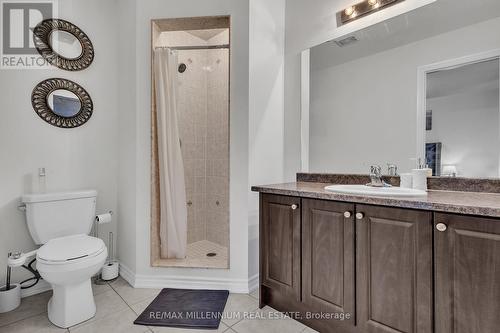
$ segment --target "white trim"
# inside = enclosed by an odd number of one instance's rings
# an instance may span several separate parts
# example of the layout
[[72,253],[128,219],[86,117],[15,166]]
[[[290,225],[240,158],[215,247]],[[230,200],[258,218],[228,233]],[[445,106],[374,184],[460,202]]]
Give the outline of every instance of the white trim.
[[260,275],[258,274],[255,275],[249,278],[249,282],[248,283],[249,287],[248,288],[250,293],[258,289],[259,287],[259,279]]
[[50,284],[41,278],[40,281],[34,286],[30,288],[21,290],[21,297],[23,298],[31,296],[42,293],[47,291],[52,290],[52,288]]
[[120,275],[131,285],[135,288],[146,288],[151,289],[174,288],[205,289],[209,289],[213,290],[218,289],[228,290],[232,293],[237,293],[248,294],[258,287],[258,274],[247,279],[210,278],[206,277],[180,276],[156,275],[135,274],[127,267],[120,263]]
[[135,280],[135,275],[133,271],[122,263],[120,261],[119,266],[119,275],[125,280],[132,286],[135,286],[136,281]]
[[301,56],[301,172],[309,172],[309,136],[310,126],[309,120],[310,114],[310,49],[302,51]]
[[[221,289],[228,290],[232,293],[237,293],[248,294],[259,288],[259,273],[247,279],[204,278],[191,277],[144,275],[135,275],[131,269],[121,263],[119,264],[120,276],[135,288],[149,288],[153,289],[170,288],[210,289]],[[27,289],[21,291],[21,297],[24,298],[52,290],[51,285],[44,280],[42,278],[37,285],[31,288]]]
[[421,158],[425,162],[425,138],[426,100],[427,82],[426,78],[427,74],[440,70],[472,64],[496,59],[500,59],[500,48],[488,51],[479,53],[435,63],[418,67],[417,72],[417,113],[416,117],[417,125],[416,127],[417,131],[416,141],[417,147],[417,158]]

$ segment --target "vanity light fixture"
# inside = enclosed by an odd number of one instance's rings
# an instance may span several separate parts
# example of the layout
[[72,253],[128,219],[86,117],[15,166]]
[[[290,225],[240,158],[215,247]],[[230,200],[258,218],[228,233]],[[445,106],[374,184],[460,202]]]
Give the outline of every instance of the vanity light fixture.
[[344,10],[345,15],[350,16],[352,16],[355,12],[355,8],[356,7],[352,6],[347,8]]
[[337,18],[338,26],[341,26],[361,17],[365,16],[403,1],[405,0],[364,0],[364,1],[348,7],[341,11],[337,13]]

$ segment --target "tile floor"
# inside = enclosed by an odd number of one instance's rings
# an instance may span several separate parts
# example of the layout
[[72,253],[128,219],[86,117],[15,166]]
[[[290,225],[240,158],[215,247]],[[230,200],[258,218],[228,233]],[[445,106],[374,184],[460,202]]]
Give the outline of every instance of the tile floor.
[[[145,332],[164,333],[196,333],[207,332],[250,333],[254,332],[265,333],[311,333],[316,332],[289,318],[279,319],[264,319],[273,309],[267,307],[261,310],[258,309],[258,293],[254,291],[251,295],[239,294],[230,294],[225,310],[226,314],[217,331],[195,330],[150,327],[134,325],[133,322],[136,318],[149,304],[159,292],[159,289],[134,289],[124,280],[120,278],[113,283],[93,286],[94,293],[97,306],[97,313],[94,318],[66,330],[56,327],[49,322],[46,312],[46,305],[51,295],[51,291],[23,299],[20,307],[12,312],[0,314],[0,333],[43,333],[62,332],[95,333],[111,332],[116,333],[141,333]],[[250,318],[242,313],[253,313],[257,314],[258,319]]]
[[[218,244],[205,240],[204,240],[188,244],[187,251],[187,256],[185,260],[169,259],[159,260],[160,266],[175,267],[184,267],[207,268],[218,268],[223,269],[228,268],[228,249]],[[206,253],[215,253],[218,255],[214,257],[207,257]]]

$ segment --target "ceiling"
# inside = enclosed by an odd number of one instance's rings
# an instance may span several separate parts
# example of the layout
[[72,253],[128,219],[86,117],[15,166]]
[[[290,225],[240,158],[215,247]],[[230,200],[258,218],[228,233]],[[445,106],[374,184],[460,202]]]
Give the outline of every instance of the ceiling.
[[499,87],[500,63],[499,59],[477,63],[435,72],[427,75],[427,97],[428,99],[452,95],[458,94],[473,89],[484,91],[489,89],[498,91]]
[[495,18],[500,16],[500,0],[438,0],[436,2],[361,30],[337,39],[340,40],[354,35],[359,41],[341,48],[333,41],[328,42],[312,48],[311,55],[312,70],[335,66],[349,61],[367,56],[457,29],[480,22]]

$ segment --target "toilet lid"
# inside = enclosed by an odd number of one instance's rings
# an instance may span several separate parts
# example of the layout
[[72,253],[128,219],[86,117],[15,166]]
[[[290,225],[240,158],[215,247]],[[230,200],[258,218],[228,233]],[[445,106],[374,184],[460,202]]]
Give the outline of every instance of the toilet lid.
[[67,261],[79,259],[90,256],[99,252],[106,246],[101,239],[81,234],[83,235],[75,235],[58,238],[50,240],[37,251],[37,257],[43,260],[57,262]]

